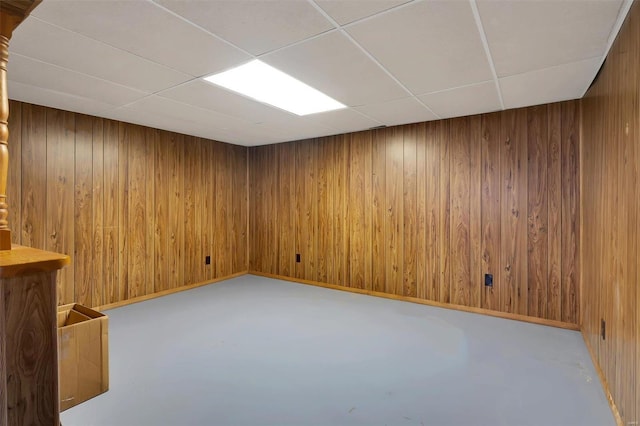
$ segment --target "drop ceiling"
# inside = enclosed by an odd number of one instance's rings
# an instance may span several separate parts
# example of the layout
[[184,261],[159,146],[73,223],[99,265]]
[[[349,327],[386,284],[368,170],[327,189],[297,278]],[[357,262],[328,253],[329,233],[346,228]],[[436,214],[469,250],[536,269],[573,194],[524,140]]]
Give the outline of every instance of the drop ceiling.
[[[595,76],[633,1],[629,0],[523,0],[447,0],[443,1],[367,0],[44,0],[15,32],[10,44],[8,91],[12,99],[233,143],[251,146],[357,131],[365,129],[475,114],[582,97]],[[346,109],[302,117],[254,101],[203,81],[202,77],[240,65],[256,57],[348,105]]]

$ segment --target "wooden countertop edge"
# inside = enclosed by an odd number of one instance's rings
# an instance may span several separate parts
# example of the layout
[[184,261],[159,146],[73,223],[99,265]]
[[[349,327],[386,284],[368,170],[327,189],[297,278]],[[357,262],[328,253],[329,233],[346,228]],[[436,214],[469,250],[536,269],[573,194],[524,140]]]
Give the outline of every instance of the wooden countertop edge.
[[13,245],[11,250],[0,251],[0,278],[8,278],[31,273],[48,272],[58,270],[64,267],[70,263],[70,258],[68,255],[56,253],[18,245]]

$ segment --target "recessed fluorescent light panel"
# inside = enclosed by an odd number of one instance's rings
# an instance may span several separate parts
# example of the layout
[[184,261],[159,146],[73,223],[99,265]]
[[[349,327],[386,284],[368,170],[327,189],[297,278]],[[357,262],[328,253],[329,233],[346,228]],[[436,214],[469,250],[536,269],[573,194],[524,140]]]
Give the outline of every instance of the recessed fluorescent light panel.
[[258,60],[254,60],[245,64],[227,71],[209,76],[204,78],[205,80],[261,102],[265,103],[301,116],[345,108],[346,106],[317,90],[277,69]]

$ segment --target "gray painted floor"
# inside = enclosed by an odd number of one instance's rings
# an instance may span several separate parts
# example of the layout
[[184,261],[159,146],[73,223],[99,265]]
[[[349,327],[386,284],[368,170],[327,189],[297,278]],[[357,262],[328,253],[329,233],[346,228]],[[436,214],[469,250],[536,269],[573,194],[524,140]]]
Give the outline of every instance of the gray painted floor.
[[607,426],[615,423],[581,335],[577,332],[337,291],[248,275],[236,279],[109,311],[111,391],[62,413],[64,426],[261,425],[464,425]]

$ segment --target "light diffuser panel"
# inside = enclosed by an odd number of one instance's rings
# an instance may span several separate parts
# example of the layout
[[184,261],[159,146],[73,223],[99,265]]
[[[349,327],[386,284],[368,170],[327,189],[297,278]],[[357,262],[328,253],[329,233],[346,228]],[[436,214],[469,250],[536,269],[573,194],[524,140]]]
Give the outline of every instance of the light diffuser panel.
[[321,92],[277,69],[259,60],[254,60],[245,64],[227,71],[203,78],[207,81],[236,92],[260,102],[265,103],[301,116],[345,108],[346,106]]

